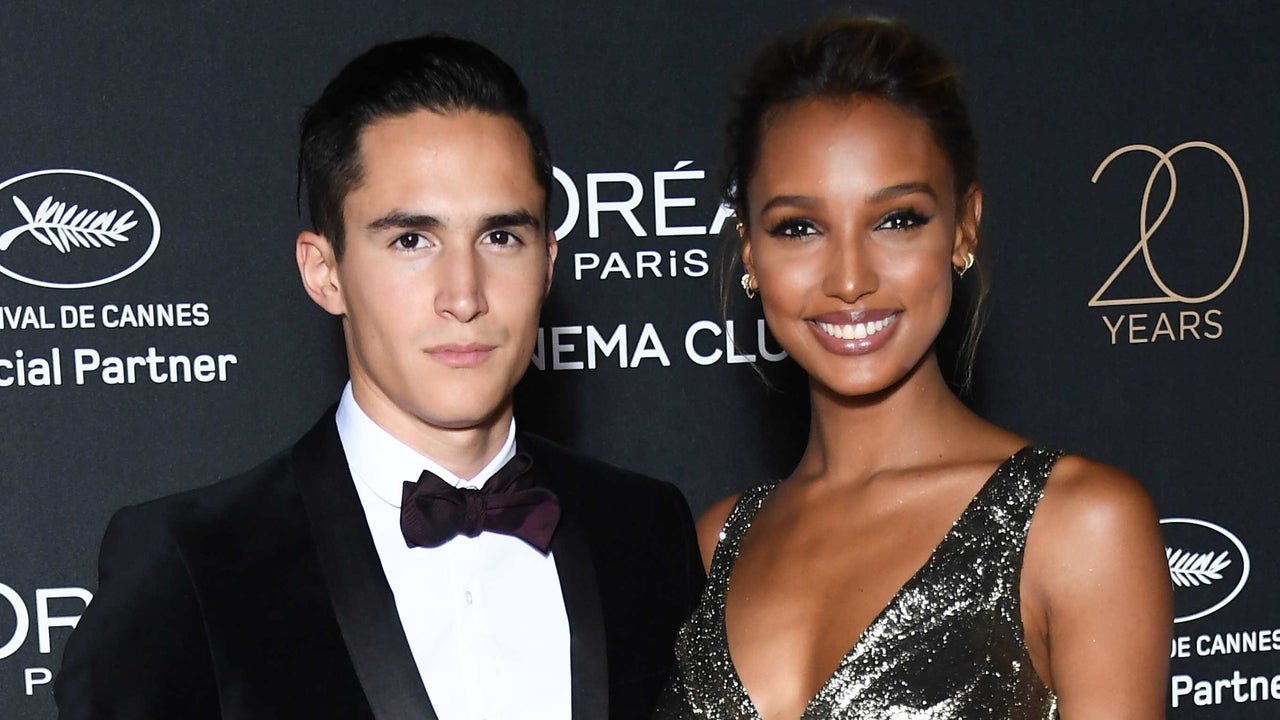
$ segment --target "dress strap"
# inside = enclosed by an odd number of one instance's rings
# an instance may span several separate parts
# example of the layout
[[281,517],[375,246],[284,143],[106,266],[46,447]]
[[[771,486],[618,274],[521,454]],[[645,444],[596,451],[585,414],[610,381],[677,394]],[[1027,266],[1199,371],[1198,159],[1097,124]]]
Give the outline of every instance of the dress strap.
[[1046,484],[1054,465],[1064,453],[1060,450],[1035,446],[1028,446],[1018,451],[999,468],[988,486],[994,497],[990,497],[983,503],[987,522],[992,525],[991,530],[1005,534],[1011,550],[1020,559],[1034,512],[1043,495]]
[[726,592],[729,576],[739,553],[741,541],[749,529],[752,521],[767,496],[777,485],[776,480],[758,485],[743,492],[735,503],[722,526],[717,544],[713,554],[708,580],[708,594],[722,598]]

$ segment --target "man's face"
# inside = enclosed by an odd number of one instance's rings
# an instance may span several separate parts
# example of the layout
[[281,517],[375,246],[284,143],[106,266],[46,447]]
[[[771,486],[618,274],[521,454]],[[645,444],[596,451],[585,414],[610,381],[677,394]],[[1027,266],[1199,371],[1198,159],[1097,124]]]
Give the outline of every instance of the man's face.
[[362,408],[380,425],[406,440],[432,428],[454,430],[501,425],[504,433],[515,385],[528,367],[534,346],[540,306],[549,286],[557,247],[543,216],[544,192],[535,178],[529,143],[520,126],[510,118],[469,111],[445,114],[425,110],[373,122],[362,132],[359,149],[362,177],[344,201],[345,251],[330,272],[332,286],[324,300],[311,293],[329,312],[342,315],[353,390]]

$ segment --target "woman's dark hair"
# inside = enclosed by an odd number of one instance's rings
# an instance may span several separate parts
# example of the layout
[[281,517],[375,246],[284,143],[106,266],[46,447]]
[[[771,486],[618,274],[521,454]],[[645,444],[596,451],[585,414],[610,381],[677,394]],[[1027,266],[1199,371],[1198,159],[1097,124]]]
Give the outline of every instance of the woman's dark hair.
[[[747,189],[758,164],[762,137],[770,122],[791,104],[810,99],[841,100],[858,96],[882,99],[923,119],[952,167],[957,209],[961,208],[977,178],[978,143],[960,90],[955,66],[914,30],[900,22],[872,17],[856,17],[826,21],[799,37],[786,36],[773,40],[755,57],[726,132],[724,200],[734,208],[743,224],[749,224],[750,211]],[[960,353],[960,386],[969,386],[987,286],[980,263],[976,263],[977,290],[972,295],[970,319]]]
[[309,211],[315,230],[329,239],[340,258],[343,250],[343,204],[348,193],[360,180],[359,138],[364,129],[377,120],[427,110],[445,114],[470,110],[511,118],[521,126],[530,144],[535,178],[546,194],[544,218],[548,216],[552,175],[552,162],[544,129],[530,110],[527,92],[513,69],[493,52],[476,43],[444,35],[430,35],[375,46],[346,65],[308,109],[300,124],[299,185],[305,187]]

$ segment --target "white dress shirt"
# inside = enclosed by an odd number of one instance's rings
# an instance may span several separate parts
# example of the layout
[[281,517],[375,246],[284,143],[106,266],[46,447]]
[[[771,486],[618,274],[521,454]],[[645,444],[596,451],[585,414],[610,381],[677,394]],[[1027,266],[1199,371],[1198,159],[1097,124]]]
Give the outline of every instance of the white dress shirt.
[[515,454],[515,429],[513,420],[504,447],[475,477],[464,481],[383,430],[357,405],[348,382],[336,414],[337,427],[359,497],[409,645],[433,707],[441,720],[569,720],[571,713],[569,627],[554,559],[517,538],[487,531],[474,538],[458,536],[435,548],[408,548],[399,526],[403,481],[414,481],[427,469],[455,487],[480,487]]

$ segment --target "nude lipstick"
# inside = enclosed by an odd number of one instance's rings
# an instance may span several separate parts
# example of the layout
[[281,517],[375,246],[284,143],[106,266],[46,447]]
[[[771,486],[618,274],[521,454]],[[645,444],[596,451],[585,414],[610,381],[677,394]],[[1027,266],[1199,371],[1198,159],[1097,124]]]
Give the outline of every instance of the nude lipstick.
[[884,346],[893,335],[900,315],[900,311],[882,310],[857,310],[827,313],[808,319],[807,323],[817,340],[830,352],[845,355],[860,355],[872,352]]

